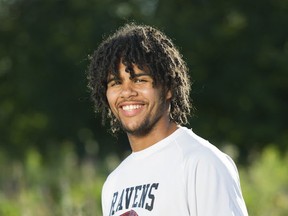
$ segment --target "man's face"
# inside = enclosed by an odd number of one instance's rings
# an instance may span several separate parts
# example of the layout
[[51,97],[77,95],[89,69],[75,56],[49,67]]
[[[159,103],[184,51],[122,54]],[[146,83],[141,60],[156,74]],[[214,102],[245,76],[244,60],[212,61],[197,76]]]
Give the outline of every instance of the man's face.
[[171,92],[163,93],[162,89],[156,86],[153,86],[153,78],[146,72],[140,69],[135,64],[133,68],[135,73],[135,77],[131,77],[130,73],[125,71],[126,66],[120,63],[119,68],[119,78],[110,75],[107,80],[107,90],[106,95],[111,110],[120,123],[124,131],[130,134],[140,136],[146,135],[148,133],[153,129],[165,122],[169,119],[169,107],[167,100],[171,98]]

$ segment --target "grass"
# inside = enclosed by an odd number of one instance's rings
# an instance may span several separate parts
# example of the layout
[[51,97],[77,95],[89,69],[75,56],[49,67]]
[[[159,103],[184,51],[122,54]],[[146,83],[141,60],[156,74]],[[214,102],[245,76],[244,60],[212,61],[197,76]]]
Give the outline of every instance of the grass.
[[[107,175],[120,161],[116,157],[110,156],[104,161],[98,161],[94,159],[84,159],[80,164],[76,156],[71,149],[67,148],[60,151],[50,163],[45,163],[41,155],[36,151],[32,149],[28,152],[26,158],[22,161],[13,160],[0,153],[0,215],[13,216],[101,216],[101,189],[104,181]],[[275,215],[280,216],[288,215],[288,158],[287,154],[282,156],[273,148],[267,148],[262,154],[255,156],[250,166],[246,167],[239,167],[241,182],[243,193],[248,209],[250,215],[257,216]]]

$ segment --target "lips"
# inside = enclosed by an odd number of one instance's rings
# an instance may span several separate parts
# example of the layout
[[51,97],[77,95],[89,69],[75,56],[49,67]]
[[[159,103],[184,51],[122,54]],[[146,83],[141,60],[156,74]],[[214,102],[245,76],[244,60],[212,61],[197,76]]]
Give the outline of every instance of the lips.
[[130,111],[138,109],[139,109],[144,105],[124,105],[126,106],[122,106],[122,109],[125,111]]
[[119,109],[121,113],[125,116],[130,117],[134,116],[138,114],[143,110],[141,109],[145,106],[144,105],[143,103],[136,102],[138,103],[123,103],[118,106],[121,109]]

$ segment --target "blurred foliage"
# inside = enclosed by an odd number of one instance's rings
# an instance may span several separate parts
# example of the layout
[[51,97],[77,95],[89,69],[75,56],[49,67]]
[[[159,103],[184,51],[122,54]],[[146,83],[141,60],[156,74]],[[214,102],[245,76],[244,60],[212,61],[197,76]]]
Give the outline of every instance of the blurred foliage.
[[[86,158],[81,163],[77,163],[75,152],[69,147],[59,149],[59,155],[63,155],[57,158],[54,162],[46,166],[43,162],[43,157],[34,149],[28,149],[23,164],[16,160],[12,160],[1,153],[0,154],[0,215],[11,216],[69,216],[73,215],[82,216],[101,216],[101,188],[106,176],[120,161],[116,155],[111,155],[105,160],[100,162]],[[243,194],[250,216],[269,216],[271,215],[284,216],[288,215],[288,177],[287,173],[288,153],[281,157],[278,150],[273,147],[269,147],[264,150],[262,154],[255,155],[254,159],[248,167],[239,167],[239,171]]]
[[120,155],[130,147],[124,134],[117,139],[113,138],[100,123],[99,115],[95,117],[86,86],[85,74],[88,63],[87,58],[102,40],[103,35],[108,35],[127,21],[149,24],[159,28],[172,38],[180,49],[190,68],[193,84],[192,98],[196,111],[190,122],[190,127],[199,134],[219,146],[229,143],[237,145],[240,150],[240,161],[245,162],[249,159],[250,152],[259,151],[271,143],[277,143],[277,148],[282,150],[287,149],[288,131],[287,125],[288,61],[288,1],[257,0],[252,2],[240,0],[223,1],[159,0],[50,0],[0,0],[0,146],[4,152],[15,158],[23,158],[27,149],[34,148],[47,158],[51,160],[51,153],[65,143],[72,143],[75,151],[81,157],[89,156],[105,158],[107,154],[115,152]]
[[103,36],[111,33],[121,25],[129,21],[153,25],[162,30],[172,38],[182,53],[189,67],[193,83],[192,99],[196,110],[190,121],[190,126],[197,133],[218,146],[224,146],[241,166],[239,170],[242,182],[243,193],[251,215],[287,215],[288,191],[287,157],[288,143],[287,111],[288,81],[288,0],[282,0],[228,1],[170,0],[0,0],[0,210],[0,215],[12,216],[21,215],[101,215],[100,202],[101,187],[106,176],[119,162],[119,158],[126,154],[129,146],[126,136],[122,133],[116,140],[107,132],[108,126],[102,128],[99,117],[93,113],[93,109],[86,86],[86,70],[89,56],[101,41]]
[[246,203],[250,215],[258,216],[272,216],[270,215],[284,216],[288,215],[288,176],[287,171],[288,157],[288,153],[284,154],[284,157],[280,155],[279,151],[274,148],[276,147],[268,147],[263,151],[262,155],[257,155],[254,159],[252,164],[247,168],[240,168],[240,174],[241,180],[242,190]]
[[97,215],[101,215],[101,191],[102,185],[107,174],[104,170],[110,170],[104,165],[95,161],[88,158],[77,164],[77,157],[72,149],[67,147],[59,149],[61,156],[48,165],[43,163],[43,157],[34,149],[29,149],[23,162],[12,160],[1,154],[0,157],[1,162],[0,165],[0,215],[11,216],[17,216],[21,215],[32,216],[46,216]]
[[241,157],[247,156],[249,151],[256,149],[260,150],[271,143],[277,143],[278,147],[282,149],[287,148],[288,128],[285,122],[288,120],[287,112],[288,108],[287,98],[288,94],[288,28],[284,27],[288,24],[288,1],[240,1],[236,0],[228,1],[177,1],[169,0],[160,2],[158,17],[166,17],[161,20],[161,26],[165,26],[166,32],[174,38],[182,48],[184,55],[189,63],[194,84],[193,99],[197,109],[196,116],[191,121],[191,126],[203,134],[215,143],[232,142],[241,148]]

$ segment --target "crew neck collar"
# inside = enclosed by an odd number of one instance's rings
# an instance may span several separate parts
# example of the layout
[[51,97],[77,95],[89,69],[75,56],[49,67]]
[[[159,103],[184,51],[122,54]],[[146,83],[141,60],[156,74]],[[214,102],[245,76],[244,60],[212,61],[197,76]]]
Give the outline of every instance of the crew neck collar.
[[130,157],[134,159],[140,159],[148,156],[158,151],[168,145],[175,139],[184,132],[185,128],[186,127],[179,126],[174,132],[165,138],[149,147],[140,151],[134,152],[131,153]]

